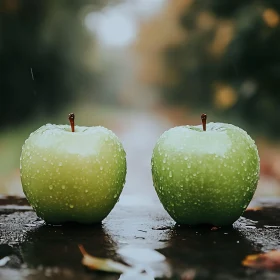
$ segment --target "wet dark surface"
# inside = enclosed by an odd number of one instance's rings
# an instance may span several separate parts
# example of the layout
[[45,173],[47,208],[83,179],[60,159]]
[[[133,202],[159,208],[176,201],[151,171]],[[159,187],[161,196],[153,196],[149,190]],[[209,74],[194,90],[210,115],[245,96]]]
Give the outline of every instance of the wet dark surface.
[[23,198],[19,200],[12,197],[0,197],[0,259],[9,255],[10,260],[6,265],[0,268],[0,279],[101,279],[118,279],[120,275],[97,272],[89,272],[81,264],[81,254],[78,248],[78,244],[83,244],[87,251],[97,257],[107,257],[118,261],[122,261],[116,250],[124,246],[130,245],[155,249],[167,257],[167,261],[156,265],[154,268],[160,278],[183,279],[182,274],[195,275],[195,279],[280,279],[280,272],[250,269],[243,267],[241,263],[246,255],[280,248],[280,204],[278,200],[257,202],[264,207],[257,211],[248,211],[230,228],[213,230],[209,227],[193,228],[176,225],[163,209],[157,200],[149,200],[139,197],[124,195],[109,216],[101,224],[92,226],[82,226],[75,224],[60,226],[49,226],[39,219]]

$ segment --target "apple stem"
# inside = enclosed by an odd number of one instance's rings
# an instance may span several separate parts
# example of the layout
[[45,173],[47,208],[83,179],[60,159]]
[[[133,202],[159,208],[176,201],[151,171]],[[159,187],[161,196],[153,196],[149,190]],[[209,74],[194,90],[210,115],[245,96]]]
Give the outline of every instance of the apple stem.
[[207,115],[206,114],[202,114],[201,117],[203,129],[203,131],[206,131],[206,125]]
[[70,122],[72,132],[75,132],[74,123],[75,118],[75,114],[74,113],[70,113],[69,116],[69,118],[68,118]]

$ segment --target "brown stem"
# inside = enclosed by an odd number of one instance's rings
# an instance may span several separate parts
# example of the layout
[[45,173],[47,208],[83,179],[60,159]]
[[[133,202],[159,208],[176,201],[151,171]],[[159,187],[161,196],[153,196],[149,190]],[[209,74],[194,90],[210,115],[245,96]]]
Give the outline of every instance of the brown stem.
[[203,129],[203,131],[206,131],[206,125],[207,115],[206,114],[202,114],[201,117]]
[[75,114],[74,113],[70,113],[69,116],[69,118],[68,118],[70,122],[72,132],[75,132],[74,123],[75,118]]

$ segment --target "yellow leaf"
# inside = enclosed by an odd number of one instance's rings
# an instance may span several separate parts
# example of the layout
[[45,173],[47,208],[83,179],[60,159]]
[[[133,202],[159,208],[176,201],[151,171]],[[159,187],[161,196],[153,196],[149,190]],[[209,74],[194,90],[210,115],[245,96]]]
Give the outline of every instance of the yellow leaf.
[[249,207],[244,211],[258,211],[262,210],[262,207],[260,206],[255,206],[253,207]]
[[280,19],[279,18],[279,14],[273,9],[267,8],[269,9],[264,10],[263,14],[262,16],[264,21],[268,26],[272,28],[276,27],[279,23]]
[[236,92],[231,86],[218,83],[214,86],[215,88],[215,106],[221,109],[227,109],[233,106],[237,101],[237,94]]
[[79,244],[79,248],[83,256],[82,263],[85,266],[92,270],[96,270],[108,272],[119,273],[123,273],[128,272],[131,268],[121,263],[113,261],[114,260],[109,259],[99,258],[92,256],[86,252],[83,246]]
[[278,250],[273,250],[266,253],[256,254],[252,255],[248,255],[243,261],[242,264],[245,266],[253,268],[265,269],[269,269],[271,270],[280,268],[280,251]]

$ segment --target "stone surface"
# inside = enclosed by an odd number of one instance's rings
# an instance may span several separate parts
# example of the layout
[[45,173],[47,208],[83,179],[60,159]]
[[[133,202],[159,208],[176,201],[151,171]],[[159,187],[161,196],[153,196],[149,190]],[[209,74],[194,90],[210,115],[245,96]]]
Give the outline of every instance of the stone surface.
[[111,258],[118,261],[123,261],[116,251],[123,246],[129,245],[138,247],[155,249],[167,257],[167,261],[150,265],[159,278],[186,279],[280,279],[280,273],[276,271],[268,271],[251,269],[243,267],[241,263],[246,255],[279,248],[280,244],[280,204],[278,200],[257,201],[256,204],[264,207],[259,211],[247,211],[232,227],[214,230],[209,227],[193,228],[185,226],[176,225],[164,210],[158,201],[152,197],[124,194],[119,202],[109,216],[100,224],[89,226],[83,226],[75,224],[69,224],[62,226],[49,226],[39,219],[28,205],[25,200],[8,197],[0,197],[0,259],[6,256],[10,256],[10,261],[4,266],[0,268],[0,279],[26,279],[30,280],[43,279],[118,279],[120,275],[107,273],[87,271],[81,264],[82,257],[77,244],[82,244],[89,253],[95,256]]

